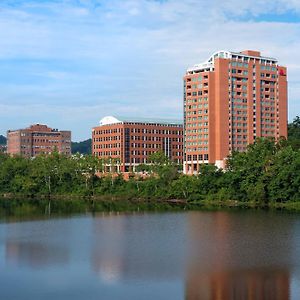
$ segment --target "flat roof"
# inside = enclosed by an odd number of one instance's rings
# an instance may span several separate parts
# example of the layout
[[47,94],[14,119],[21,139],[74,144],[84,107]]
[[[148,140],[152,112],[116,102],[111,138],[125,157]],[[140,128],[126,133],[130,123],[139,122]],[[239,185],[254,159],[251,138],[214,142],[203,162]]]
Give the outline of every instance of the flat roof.
[[100,126],[121,123],[125,123],[129,124],[131,123],[150,124],[155,124],[170,125],[183,126],[183,120],[177,119],[157,118],[151,118],[133,117],[121,117],[107,116],[103,118],[102,118],[99,123]]
[[[218,57],[226,59],[230,59],[234,56],[235,57],[242,57],[253,58],[263,60],[267,63],[267,61],[273,64],[277,64],[278,63],[277,59],[270,57],[259,56],[246,54],[244,51],[238,52],[222,50],[219,50],[212,54],[205,62],[198,64],[197,64],[192,67],[188,68],[186,72],[191,72],[201,70],[207,71],[211,71],[214,67],[214,59]],[[260,53],[259,51],[253,50],[245,50],[255,53]]]

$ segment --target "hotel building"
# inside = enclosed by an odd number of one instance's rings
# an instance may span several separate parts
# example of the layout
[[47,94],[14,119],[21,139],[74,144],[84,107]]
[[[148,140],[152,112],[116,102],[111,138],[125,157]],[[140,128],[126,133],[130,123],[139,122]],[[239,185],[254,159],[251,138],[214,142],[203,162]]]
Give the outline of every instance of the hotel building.
[[276,58],[264,57],[257,51],[248,50],[240,52],[217,51],[205,62],[188,69],[184,78],[184,163],[184,172],[190,174],[198,172],[200,163],[212,163],[224,169],[227,156],[233,151],[245,151],[248,144],[253,143],[256,137],[273,137],[277,140],[282,136],[287,138],[287,71],[285,67],[279,66]]
[[117,159],[120,161],[118,165],[118,170],[122,172],[134,171],[136,166],[140,164],[144,164],[148,163],[148,156],[155,152],[163,151],[165,155],[173,161],[179,164],[183,164],[183,125],[174,123],[129,121],[119,120],[111,116],[107,116],[100,121],[100,125],[92,129],[92,149],[93,155],[103,159]]
[[21,155],[28,158],[34,157],[40,154],[49,154],[56,150],[57,151],[62,154],[71,155],[71,131],[58,131],[58,129],[53,129],[48,127],[47,125],[36,124],[32,125],[28,128],[16,130],[9,130],[7,133],[7,153],[11,155]]

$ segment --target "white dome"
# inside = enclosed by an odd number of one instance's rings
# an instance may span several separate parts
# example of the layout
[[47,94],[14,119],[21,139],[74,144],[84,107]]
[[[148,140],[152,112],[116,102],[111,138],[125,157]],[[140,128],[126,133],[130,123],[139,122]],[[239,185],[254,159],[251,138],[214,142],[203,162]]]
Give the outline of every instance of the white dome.
[[121,121],[116,118],[112,116],[107,116],[103,118],[99,121],[100,126],[105,125],[107,125],[117,123],[121,123]]

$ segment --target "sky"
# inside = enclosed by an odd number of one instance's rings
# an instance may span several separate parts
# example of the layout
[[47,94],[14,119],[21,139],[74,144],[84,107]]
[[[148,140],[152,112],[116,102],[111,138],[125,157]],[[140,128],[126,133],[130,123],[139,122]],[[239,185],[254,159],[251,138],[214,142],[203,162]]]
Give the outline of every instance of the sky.
[[91,136],[91,128],[98,125],[99,120],[106,115],[131,118],[182,119],[183,83],[182,79],[187,68],[204,61],[214,52],[219,50],[240,51],[247,49],[260,50],[263,56],[276,57],[280,64],[288,67],[289,97],[289,122],[300,113],[300,0],[292,0],[123,0],[0,0],[0,134],[6,135],[6,130],[23,128],[35,123],[40,123],[64,130],[72,130],[73,141],[85,140]]

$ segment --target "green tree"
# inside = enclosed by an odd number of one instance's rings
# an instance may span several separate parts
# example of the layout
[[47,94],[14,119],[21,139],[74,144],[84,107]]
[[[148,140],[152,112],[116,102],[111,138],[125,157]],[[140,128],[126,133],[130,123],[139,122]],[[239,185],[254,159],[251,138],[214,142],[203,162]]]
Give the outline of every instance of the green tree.
[[298,116],[296,116],[292,123],[288,124],[288,141],[294,150],[300,149],[300,117]]

